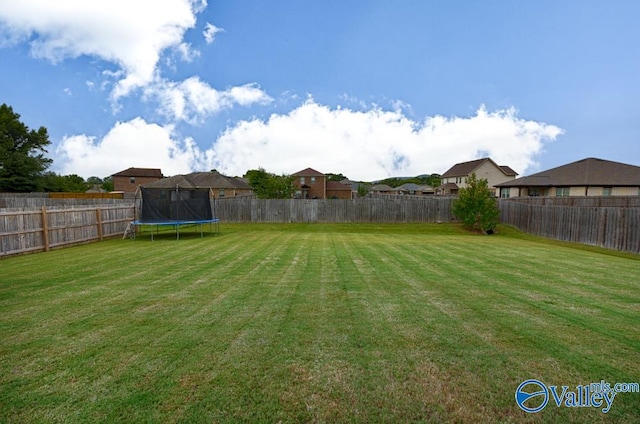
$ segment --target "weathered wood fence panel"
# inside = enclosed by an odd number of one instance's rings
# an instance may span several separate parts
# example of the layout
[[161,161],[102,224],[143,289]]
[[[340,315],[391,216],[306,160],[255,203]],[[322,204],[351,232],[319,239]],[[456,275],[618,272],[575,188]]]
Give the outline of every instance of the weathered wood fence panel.
[[132,204],[115,206],[103,206],[91,208],[63,209],[56,209],[48,210],[43,206],[40,210],[23,211],[10,211],[0,212],[0,256],[38,251],[74,244],[100,240],[104,238],[122,235],[128,223],[134,219],[134,209]]
[[[625,207],[621,206],[605,206],[607,207],[559,205],[541,204],[537,202],[523,202],[509,200],[500,202],[500,221],[505,224],[513,226],[525,232],[535,235],[559,240],[576,242],[608,248],[621,251],[640,253],[640,206]],[[634,204],[636,200],[630,200],[628,204]],[[625,200],[619,200],[620,204],[628,202]],[[593,204],[598,203],[594,199]]]
[[98,206],[127,205],[132,203],[132,199],[112,198],[67,198],[63,197],[57,198],[53,198],[42,196],[38,196],[30,197],[13,195],[12,197],[6,196],[0,196],[0,211],[3,209],[18,209],[29,210],[38,209],[44,206],[48,208],[51,207],[82,208],[93,206]]
[[262,199],[238,197],[239,198],[217,199],[214,204],[215,214],[222,222],[307,223],[323,222],[340,223],[365,223],[369,222],[392,223],[415,222],[449,222],[453,221],[452,208],[453,198],[428,198],[408,197],[403,199],[395,198],[388,199],[380,197],[348,200],[340,199],[315,200],[301,199]]

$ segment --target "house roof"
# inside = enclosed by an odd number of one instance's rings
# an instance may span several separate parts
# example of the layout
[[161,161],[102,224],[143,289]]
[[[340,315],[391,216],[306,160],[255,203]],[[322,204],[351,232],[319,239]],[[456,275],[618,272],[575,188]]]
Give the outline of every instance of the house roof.
[[518,173],[508,166],[504,165],[501,165],[499,166],[507,176],[514,176],[514,177],[518,175]]
[[392,191],[395,189],[390,186],[385,184],[378,184],[371,187],[371,191]]
[[497,185],[497,187],[554,186],[640,186],[640,167],[632,165],[595,158],[587,158],[578,161],[503,183]]
[[143,188],[175,188],[177,187],[182,189],[197,188],[198,186],[195,182],[190,179],[187,175],[177,175],[162,179],[143,185]]
[[175,188],[176,186],[180,188],[203,188],[201,187],[220,189],[250,189],[251,187],[239,179],[225,176],[217,172],[195,172],[190,174],[173,176],[144,185],[145,188]]
[[291,175],[295,177],[298,176],[323,176],[325,175],[318,171],[311,168],[307,168],[303,170],[295,173]]
[[395,188],[396,191],[404,191],[402,190],[411,191],[418,191],[422,192],[427,191],[434,191],[434,190],[431,186],[425,185],[420,185],[413,183],[406,183],[402,185]]
[[495,163],[492,159],[488,158],[484,158],[466,162],[458,163],[441,175],[441,178],[455,177],[460,176],[467,176],[471,174],[479,167],[486,162],[490,162],[497,168],[501,170],[505,175],[510,176],[514,176],[518,175],[515,171],[508,166],[500,166]]
[[439,190],[455,190],[459,189],[459,186],[457,184],[453,183],[446,183],[436,188]]
[[163,173],[162,175],[161,169],[151,168],[139,168],[131,167],[127,169],[111,175],[114,177],[150,177],[163,178]]

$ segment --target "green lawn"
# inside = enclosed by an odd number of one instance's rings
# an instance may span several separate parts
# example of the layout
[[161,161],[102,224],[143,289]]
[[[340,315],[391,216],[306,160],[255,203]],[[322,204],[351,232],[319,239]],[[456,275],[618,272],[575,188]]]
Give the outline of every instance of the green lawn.
[[515,403],[514,393],[521,381],[535,377],[548,385],[569,386],[594,382],[640,382],[640,257],[533,238],[505,228],[496,236],[471,235],[452,225],[222,225],[219,236],[183,233],[179,241],[171,234],[127,240],[116,239],[77,247],[0,260],[0,422],[284,422],[640,422],[640,393],[618,393],[607,415],[595,408],[559,408],[552,402],[539,414],[525,414]]

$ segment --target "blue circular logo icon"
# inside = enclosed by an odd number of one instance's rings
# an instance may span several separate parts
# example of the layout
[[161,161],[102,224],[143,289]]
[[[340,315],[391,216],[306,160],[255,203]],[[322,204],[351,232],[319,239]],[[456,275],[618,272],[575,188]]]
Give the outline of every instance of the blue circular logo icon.
[[549,396],[547,388],[544,383],[534,379],[529,379],[521,383],[516,390],[515,397],[517,405],[524,411],[530,413],[535,413],[540,411],[547,405]]

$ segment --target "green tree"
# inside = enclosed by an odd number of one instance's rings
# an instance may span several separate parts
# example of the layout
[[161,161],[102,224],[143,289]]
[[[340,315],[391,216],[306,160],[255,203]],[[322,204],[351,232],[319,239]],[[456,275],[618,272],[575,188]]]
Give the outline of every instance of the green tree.
[[368,194],[369,190],[368,184],[360,183],[358,184],[357,193],[359,197],[364,197]]
[[490,190],[486,179],[477,179],[476,175],[472,174],[467,180],[467,186],[459,190],[458,198],[453,201],[453,214],[460,219],[465,227],[471,230],[488,232],[494,230],[498,223],[499,211],[496,199]]
[[329,173],[325,174],[327,181],[334,181],[339,182],[349,178],[340,173],[338,174],[332,173]]
[[258,168],[260,169],[247,171],[244,177],[249,180],[249,184],[253,189],[257,197],[265,199],[269,198],[278,199],[282,199],[291,198],[294,192],[295,188],[293,184],[294,177],[287,175],[278,175],[266,172],[263,168]]
[[59,175],[53,172],[46,172],[42,179],[42,189],[46,192],[85,192],[87,189],[87,184],[83,178],[75,174],[67,175]]
[[50,165],[52,161],[43,155],[47,152],[46,148],[50,143],[46,128],[41,127],[37,130],[30,130],[25,124],[20,121],[20,115],[14,112],[10,106],[3,103],[0,107],[0,191],[13,192],[27,192],[40,190],[42,186],[42,177],[44,172]]
[[113,181],[111,176],[108,176],[103,179],[102,187],[106,192],[110,192],[114,191],[114,186]]

